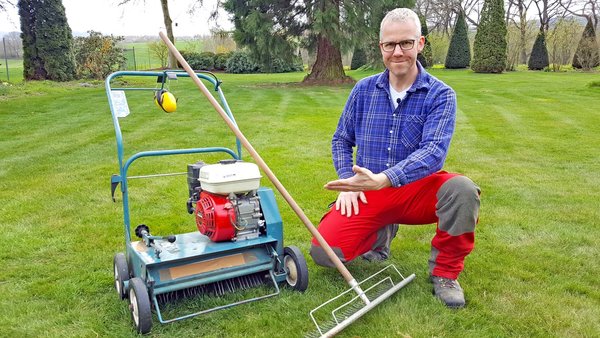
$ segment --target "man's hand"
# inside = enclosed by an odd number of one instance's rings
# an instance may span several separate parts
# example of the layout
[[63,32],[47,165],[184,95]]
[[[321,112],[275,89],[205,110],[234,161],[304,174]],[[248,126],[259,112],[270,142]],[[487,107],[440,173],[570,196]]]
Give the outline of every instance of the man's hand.
[[391,183],[386,175],[382,173],[374,174],[368,169],[354,165],[352,169],[355,174],[354,176],[346,179],[341,179],[329,182],[323,187],[330,190],[350,192],[355,192],[371,190],[377,190],[391,186]]
[[354,215],[358,215],[359,211],[359,207],[358,200],[366,204],[367,200],[365,194],[362,192],[340,192],[337,199],[335,203],[336,211],[341,211],[341,215],[346,215],[347,217],[351,217],[354,210]]

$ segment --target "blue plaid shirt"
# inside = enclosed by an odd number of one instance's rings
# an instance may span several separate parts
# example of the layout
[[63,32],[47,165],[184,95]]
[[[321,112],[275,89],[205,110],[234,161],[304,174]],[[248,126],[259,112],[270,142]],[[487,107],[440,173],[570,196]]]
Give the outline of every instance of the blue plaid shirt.
[[419,71],[417,78],[407,92],[406,96],[395,110],[389,91],[388,71],[362,79],[354,87],[345,106],[332,141],[332,150],[334,165],[339,178],[348,178],[354,175],[352,171],[353,159],[353,148],[357,147],[356,164],[369,169],[374,173],[384,173],[395,187],[407,184],[427,176],[440,170],[444,163],[454,129],[456,108],[456,94],[450,87],[428,73],[417,63]]

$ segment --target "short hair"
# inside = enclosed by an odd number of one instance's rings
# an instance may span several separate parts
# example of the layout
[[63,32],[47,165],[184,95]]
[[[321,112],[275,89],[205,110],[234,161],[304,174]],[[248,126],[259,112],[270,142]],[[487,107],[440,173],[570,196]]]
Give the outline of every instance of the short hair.
[[396,22],[401,23],[408,22],[412,21],[415,25],[417,29],[417,33],[419,38],[421,35],[421,25],[420,20],[418,16],[415,12],[410,9],[406,8],[397,8],[388,12],[381,22],[379,38],[382,39],[382,32],[384,25],[390,22]]

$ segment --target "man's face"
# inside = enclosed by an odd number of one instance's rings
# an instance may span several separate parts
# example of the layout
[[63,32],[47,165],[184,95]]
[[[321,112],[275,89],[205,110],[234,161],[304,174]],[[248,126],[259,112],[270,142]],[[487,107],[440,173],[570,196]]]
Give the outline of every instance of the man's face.
[[[416,64],[417,54],[424,48],[424,37],[422,37],[415,26],[411,21],[401,23],[397,22],[389,22],[385,24],[382,30],[380,45],[380,50],[382,54],[384,63],[386,67],[390,72],[390,76],[394,76],[398,78],[402,78],[408,75],[416,73]],[[408,49],[410,41],[414,41],[412,48]],[[392,47],[394,49],[389,51]]]

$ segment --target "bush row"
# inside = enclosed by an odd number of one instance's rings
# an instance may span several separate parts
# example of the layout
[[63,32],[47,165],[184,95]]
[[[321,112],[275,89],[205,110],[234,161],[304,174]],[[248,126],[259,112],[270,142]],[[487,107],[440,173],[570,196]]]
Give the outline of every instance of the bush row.
[[242,50],[225,53],[219,53],[205,52],[181,51],[182,55],[194,70],[225,71],[231,73],[264,73],[262,72],[276,73],[291,72],[303,70],[302,60],[297,56],[291,63],[279,58],[274,58],[270,65],[261,65],[253,59],[249,52]]

